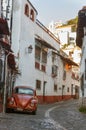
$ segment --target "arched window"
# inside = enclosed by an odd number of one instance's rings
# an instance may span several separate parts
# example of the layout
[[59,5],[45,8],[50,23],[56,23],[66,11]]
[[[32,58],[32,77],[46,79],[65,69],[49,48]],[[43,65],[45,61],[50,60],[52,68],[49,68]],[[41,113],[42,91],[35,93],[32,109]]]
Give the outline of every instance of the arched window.
[[34,12],[31,8],[30,14],[30,18],[33,22],[34,20]]
[[25,6],[25,12],[24,12],[26,16],[29,16],[29,7],[27,3]]

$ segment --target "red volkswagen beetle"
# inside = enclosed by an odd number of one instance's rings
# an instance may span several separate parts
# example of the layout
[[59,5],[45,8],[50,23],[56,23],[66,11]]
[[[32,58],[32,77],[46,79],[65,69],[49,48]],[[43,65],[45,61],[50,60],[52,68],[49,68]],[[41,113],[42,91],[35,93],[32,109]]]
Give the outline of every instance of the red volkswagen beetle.
[[15,87],[13,91],[12,96],[7,99],[7,108],[6,106],[7,111],[10,110],[16,111],[20,111],[25,112],[23,111],[28,112],[33,112],[31,113],[36,114],[38,103],[38,99],[36,95],[36,90],[33,89],[29,87],[23,86],[19,86]]

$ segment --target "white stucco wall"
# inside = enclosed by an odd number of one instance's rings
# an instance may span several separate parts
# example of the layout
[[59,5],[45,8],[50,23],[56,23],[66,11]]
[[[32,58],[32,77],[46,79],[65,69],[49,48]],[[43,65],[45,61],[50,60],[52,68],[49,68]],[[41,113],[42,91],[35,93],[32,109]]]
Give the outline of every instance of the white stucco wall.
[[[71,93],[71,89],[68,93],[66,88],[71,87],[72,82],[71,79],[71,71],[69,71],[67,72],[67,76],[65,81],[63,81],[63,68],[64,68],[62,60],[61,61],[60,56],[57,55],[57,59],[56,64],[58,67],[58,74],[54,79],[51,75],[52,71],[52,49],[48,48],[48,53],[47,57],[46,72],[44,72],[35,68],[35,36],[37,35],[39,36],[48,43],[59,51],[60,47],[60,44],[54,39],[45,31],[36,23],[36,14],[37,14],[36,10],[34,10],[33,6],[30,5],[26,0],[20,1],[22,0],[16,0],[14,4],[13,16],[13,20],[12,39],[12,48],[17,59],[18,68],[20,72],[20,75],[17,75],[16,80],[15,86],[18,85],[22,85],[31,86],[32,88],[36,88],[36,80],[40,80],[41,82],[41,90],[37,90],[37,94],[39,95],[43,95],[43,85],[44,81],[46,81],[45,90],[45,95],[62,95],[62,85],[65,85],[64,95],[70,95]],[[32,8],[35,12],[35,20],[33,21],[28,17],[24,14],[24,10],[26,2],[28,4],[29,4],[29,8]],[[33,49],[32,52],[33,53],[28,53],[27,49],[31,44]],[[54,84],[57,84],[57,91],[54,91]]]
[[[63,95],[71,95],[72,91],[71,93],[71,86],[73,83],[73,96],[75,93],[75,89],[76,81],[71,78],[72,74],[72,69],[67,70],[63,67],[65,66],[63,66],[63,62],[60,58],[59,67],[59,81],[58,79],[59,83],[59,89],[60,87],[59,93],[62,94],[62,86],[64,85],[65,86],[63,91]],[[64,69],[66,70],[66,76],[65,80],[63,80],[63,75]],[[69,93],[67,90],[69,87]]]
[[[51,92],[55,91],[53,89],[54,81],[52,77],[51,76],[51,69],[52,65],[51,61],[51,57],[48,57],[48,60],[46,68],[46,73],[43,72],[36,69],[35,68],[35,34],[39,35],[41,37],[51,45],[57,49],[58,51],[59,49],[59,44],[47,33],[34,22],[28,17],[24,14],[24,11],[25,3],[27,3],[27,1],[18,1],[18,8],[16,11],[14,8],[13,21],[13,26],[12,45],[12,49],[13,49],[16,56],[18,56],[18,52],[19,54],[19,61],[18,59],[19,68],[21,75],[18,76],[16,80],[16,84],[14,85],[25,85],[30,86],[35,88],[36,86],[36,79],[40,79],[38,80],[42,81],[41,91],[38,93],[42,94],[43,92],[43,82],[46,81],[47,83],[45,92],[49,95],[54,94]],[[32,53],[28,53],[27,51],[27,47],[30,45],[32,45],[33,48]],[[28,6],[31,8],[32,8],[31,5]],[[35,14],[36,16],[36,11]],[[51,52],[51,49],[50,50]]]

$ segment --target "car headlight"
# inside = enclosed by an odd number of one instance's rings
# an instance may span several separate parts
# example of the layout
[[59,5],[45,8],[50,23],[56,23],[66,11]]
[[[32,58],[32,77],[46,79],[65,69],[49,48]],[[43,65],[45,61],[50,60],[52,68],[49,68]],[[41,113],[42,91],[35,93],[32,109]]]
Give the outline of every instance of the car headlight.
[[14,104],[14,99],[13,96],[9,102],[10,105]]
[[32,108],[35,104],[33,100],[32,99],[31,103]]

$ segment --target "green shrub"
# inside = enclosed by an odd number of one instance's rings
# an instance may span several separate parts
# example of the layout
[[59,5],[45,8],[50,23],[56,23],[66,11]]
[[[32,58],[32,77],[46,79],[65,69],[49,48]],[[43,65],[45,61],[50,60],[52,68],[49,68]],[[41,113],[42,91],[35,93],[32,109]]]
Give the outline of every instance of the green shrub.
[[85,113],[86,113],[86,106],[81,106],[79,109],[80,112]]

